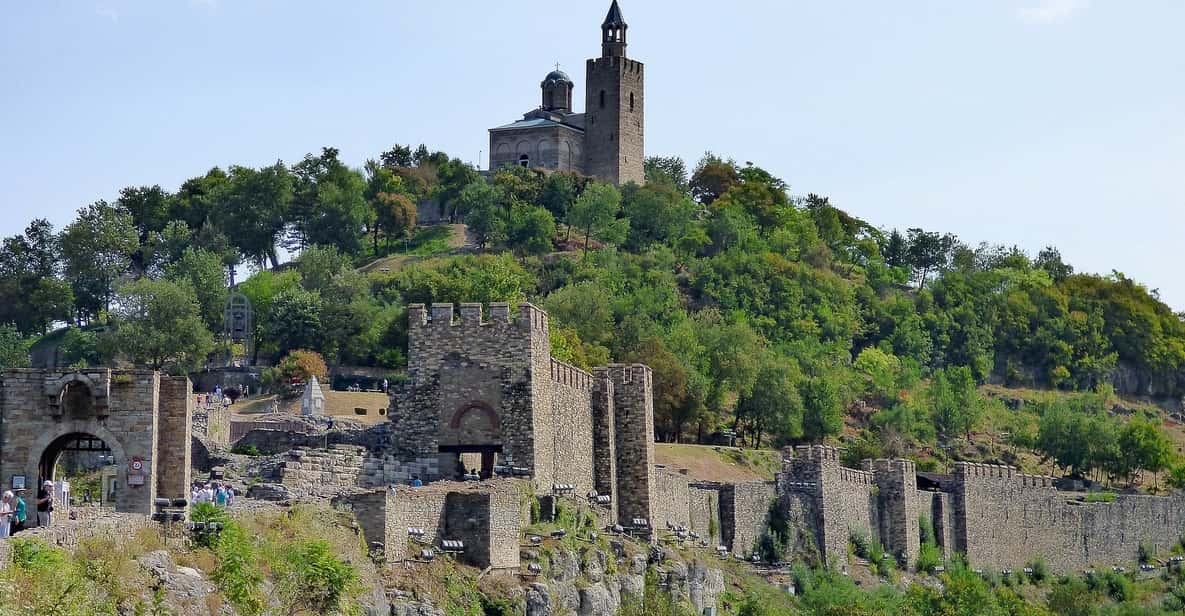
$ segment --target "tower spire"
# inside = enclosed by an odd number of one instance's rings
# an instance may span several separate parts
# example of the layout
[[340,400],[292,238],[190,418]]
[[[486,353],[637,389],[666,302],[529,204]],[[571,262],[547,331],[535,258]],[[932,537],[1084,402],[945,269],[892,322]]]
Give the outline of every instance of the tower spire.
[[627,44],[626,33],[628,26],[625,21],[617,1],[613,0],[605,19],[601,26],[602,34],[603,57],[611,57],[615,56],[624,57]]

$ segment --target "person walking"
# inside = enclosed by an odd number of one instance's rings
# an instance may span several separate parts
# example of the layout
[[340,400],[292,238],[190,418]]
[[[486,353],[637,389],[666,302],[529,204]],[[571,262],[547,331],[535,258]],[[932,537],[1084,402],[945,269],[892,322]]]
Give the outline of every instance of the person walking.
[[12,502],[14,495],[12,491],[5,491],[0,499],[0,538],[6,538],[10,536],[11,522],[14,512]]
[[25,491],[24,487],[14,490],[15,494],[13,501],[13,510],[14,512],[11,524],[10,535],[14,535],[24,529],[24,525],[27,518],[27,505],[23,497]]
[[38,491],[36,500],[37,522],[37,526],[49,526],[51,523],[51,516],[53,509],[53,499],[54,485],[52,481],[46,479]]

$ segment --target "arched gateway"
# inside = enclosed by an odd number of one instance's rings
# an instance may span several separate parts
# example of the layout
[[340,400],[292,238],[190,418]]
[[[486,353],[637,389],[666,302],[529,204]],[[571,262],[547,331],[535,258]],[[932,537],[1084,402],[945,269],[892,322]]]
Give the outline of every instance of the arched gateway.
[[25,369],[0,373],[0,481],[6,490],[22,482],[32,494],[43,480],[59,480],[58,469],[65,458],[114,464],[117,470],[114,504],[117,511],[151,513],[154,498],[187,498],[190,477],[191,417],[191,385],[186,377],[171,377],[154,371],[94,369],[71,372]]

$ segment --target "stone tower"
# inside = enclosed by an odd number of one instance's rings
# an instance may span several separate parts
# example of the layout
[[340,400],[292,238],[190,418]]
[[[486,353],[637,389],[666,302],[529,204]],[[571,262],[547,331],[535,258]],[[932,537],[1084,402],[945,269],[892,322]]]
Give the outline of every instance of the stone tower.
[[644,101],[643,90],[644,76],[643,63],[626,58],[628,28],[616,0],[612,4],[602,26],[602,56],[587,61],[585,128],[585,174],[619,185],[631,181],[641,184],[644,180]]

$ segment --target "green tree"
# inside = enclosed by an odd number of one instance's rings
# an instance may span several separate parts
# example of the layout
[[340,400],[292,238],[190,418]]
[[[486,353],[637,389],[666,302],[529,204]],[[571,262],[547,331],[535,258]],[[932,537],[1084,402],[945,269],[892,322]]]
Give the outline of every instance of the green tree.
[[733,186],[741,180],[735,161],[722,159],[707,151],[698,163],[693,173],[689,184],[691,195],[699,204],[710,205]]
[[618,243],[624,240],[629,220],[617,218],[621,203],[621,194],[611,185],[596,183],[589,183],[582,194],[574,203],[568,215],[568,223],[584,232],[584,253],[588,252],[589,240],[593,237],[604,243]]
[[220,229],[244,257],[261,269],[269,261],[272,267],[279,267],[277,244],[291,216],[290,210],[293,192],[293,177],[283,163],[279,161],[273,165],[259,169],[237,166],[232,166],[225,187],[217,191],[218,203],[214,219]]
[[838,435],[843,429],[843,407],[838,388],[833,379],[825,377],[811,377],[801,381],[799,385],[799,394],[802,400],[803,408],[802,428],[803,438],[812,443],[818,443],[830,436]]
[[165,280],[143,279],[123,284],[119,289],[113,317],[113,330],[107,334],[103,345],[112,354],[126,355],[134,362],[158,370],[168,366],[184,371],[194,370],[204,362],[214,346],[213,336],[202,321],[197,298],[189,286]]
[[28,353],[31,341],[22,336],[14,326],[7,324],[0,324],[0,371],[16,368],[28,367],[29,363]]
[[0,323],[13,323],[21,334],[46,333],[53,322],[70,320],[73,308],[73,292],[70,285],[59,277],[59,242],[51,224],[43,219],[36,219],[25,229],[24,234],[6,238],[0,246],[0,296],[6,300],[0,303]]
[[219,255],[204,250],[189,248],[184,251],[181,256],[167,271],[167,278],[177,283],[190,285],[198,301],[200,315],[207,328],[212,332],[220,332],[223,327],[225,304],[228,293],[228,285],[227,272]]
[[565,220],[570,209],[583,183],[578,175],[562,172],[557,172],[548,175],[544,181],[539,198],[539,203],[550,212],[555,220]]
[[301,249],[311,244],[331,245],[337,247],[342,253],[354,255],[362,250],[362,232],[373,225],[375,214],[366,201],[367,184],[361,173],[348,168],[338,158],[339,150],[325,147],[319,156],[309,154],[292,168],[293,182],[291,245]]
[[546,209],[525,204],[515,204],[511,210],[506,234],[508,246],[521,257],[544,254],[554,249],[554,240],[556,233],[555,221],[550,212]]
[[464,220],[480,248],[484,248],[503,239],[506,225],[506,213],[500,204],[503,192],[483,182],[474,182],[467,186],[458,197],[458,209],[464,212]]
[[689,190],[688,175],[686,165],[680,157],[674,156],[651,156],[645,158],[644,165],[645,183],[650,184],[667,185],[682,194],[687,194]]
[[931,412],[938,434],[944,441],[959,435],[968,435],[982,416],[985,403],[979,394],[969,368],[965,366],[941,369],[935,373],[925,393],[924,399]]
[[273,355],[277,358],[293,350],[302,349],[320,349],[323,339],[323,331],[321,318],[322,300],[320,293],[307,291],[301,288],[292,288],[281,291],[275,298],[266,321],[263,325],[265,338]]
[[760,447],[764,435],[774,436],[782,442],[802,438],[804,429],[803,404],[798,387],[801,376],[795,368],[783,360],[768,358],[762,364],[757,374],[753,389],[740,399],[737,407],[738,423],[747,424],[751,447]]
[[247,280],[237,286],[237,290],[245,295],[251,303],[254,317],[253,347],[256,360],[260,355],[271,356],[279,356],[283,354],[276,348],[275,339],[269,337],[268,333],[276,331],[283,326],[273,324],[276,300],[283,292],[300,288],[301,276],[297,271],[272,272],[266,269],[255,274]]
[[114,293],[115,282],[128,271],[132,257],[139,247],[137,232],[130,216],[105,202],[99,201],[79,211],[77,218],[63,230],[60,240],[66,278],[73,289],[78,323],[95,320],[101,313],[109,310]]

